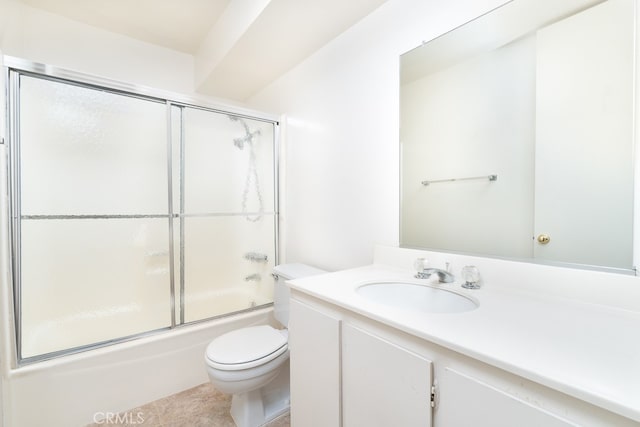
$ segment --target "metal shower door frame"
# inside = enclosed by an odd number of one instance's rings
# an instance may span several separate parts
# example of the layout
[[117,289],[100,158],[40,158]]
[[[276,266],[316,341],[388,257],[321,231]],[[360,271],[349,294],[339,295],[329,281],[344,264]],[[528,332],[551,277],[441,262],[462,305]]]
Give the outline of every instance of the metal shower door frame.
[[[180,327],[242,312],[255,310],[272,304],[268,304],[205,319],[185,323],[184,318],[184,216],[184,188],[180,189],[180,213],[174,212],[173,178],[173,142],[172,109],[176,107],[180,110],[180,175],[181,187],[184,180],[184,108],[194,108],[273,124],[274,129],[273,152],[273,173],[274,203],[273,210],[274,232],[273,240],[276,265],[279,257],[279,146],[280,142],[279,119],[275,116],[251,110],[212,103],[204,98],[188,97],[173,93],[99,77],[12,57],[4,56],[4,64],[6,101],[8,165],[7,169],[10,252],[10,273],[12,284],[15,343],[15,365],[19,366],[141,338]],[[167,175],[168,209],[166,214],[133,215],[38,215],[31,219],[59,219],[63,216],[90,219],[128,218],[167,218],[169,238],[170,300],[170,326],[110,340],[23,358],[22,354],[21,287],[21,219],[20,146],[20,79],[22,75],[140,99],[166,105],[167,161]],[[176,290],[174,221],[177,217],[180,223],[179,274],[179,294]],[[180,306],[180,320],[176,319],[176,304]],[[180,296],[176,302],[176,293]]]

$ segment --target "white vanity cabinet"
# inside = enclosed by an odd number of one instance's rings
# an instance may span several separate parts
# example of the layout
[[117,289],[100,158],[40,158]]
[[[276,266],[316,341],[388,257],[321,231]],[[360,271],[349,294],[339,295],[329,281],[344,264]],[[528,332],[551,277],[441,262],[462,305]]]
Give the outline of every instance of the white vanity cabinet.
[[331,306],[321,307],[313,300],[300,301],[294,298],[291,302],[289,328],[291,379],[291,426],[316,427],[349,426],[386,427],[390,426],[417,427],[430,427],[432,418],[431,409],[432,363],[424,357],[372,332],[346,322],[345,313]]
[[438,409],[441,425],[454,427],[477,426],[506,427],[568,427],[578,425],[554,414],[536,405],[535,400],[517,396],[486,382],[449,368],[445,368],[441,380],[442,388],[440,392],[445,394],[442,398],[442,404]]
[[432,363],[422,356],[364,330],[349,324],[344,324],[342,330],[342,396],[343,426],[431,426],[431,401]]
[[291,422],[293,426],[316,427],[341,426],[340,384],[340,340],[341,330],[339,317],[331,314],[330,310],[320,311],[306,304],[293,299],[290,302],[289,339],[291,382]]
[[290,328],[292,426],[297,427],[319,426],[370,427],[404,426],[467,427],[565,427],[569,426],[614,427],[639,426],[636,422],[473,358],[351,311],[293,289],[292,294]]

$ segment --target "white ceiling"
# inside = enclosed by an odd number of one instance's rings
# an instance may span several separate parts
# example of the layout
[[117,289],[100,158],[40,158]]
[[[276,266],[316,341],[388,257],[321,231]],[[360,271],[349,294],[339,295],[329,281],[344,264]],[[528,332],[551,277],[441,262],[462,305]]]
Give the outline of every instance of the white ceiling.
[[151,43],[187,53],[194,54],[209,30],[216,22],[231,0],[19,0],[23,3],[97,27]]
[[196,89],[205,94],[243,101],[290,69],[385,2],[387,0],[18,0],[25,4],[106,30],[193,55],[195,59],[195,75]]

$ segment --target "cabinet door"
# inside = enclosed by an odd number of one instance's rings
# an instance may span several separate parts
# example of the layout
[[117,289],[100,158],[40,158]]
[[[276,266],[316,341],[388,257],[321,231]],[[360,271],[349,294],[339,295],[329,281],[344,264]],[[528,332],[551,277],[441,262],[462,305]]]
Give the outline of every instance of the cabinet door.
[[495,427],[567,427],[576,425],[524,400],[496,388],[484,382],[451,369],[447,368],[443,377],[439,379],[440,397],[437,409],[437,422],[448,427],[488,426]]
[[340,426],[340,320],[330,316],[292,298],[290,305],[289,336],[291,380],[291,423],[296,426],[317,427]]
[[342,353],[343,369],[343,426],[348,427],[376,427],[401,426],[405,427],[420,426],[431,426],[430,390],[432,382],[432,365],[430,361],[397,345],[351,325],[344,325],[343,330]]

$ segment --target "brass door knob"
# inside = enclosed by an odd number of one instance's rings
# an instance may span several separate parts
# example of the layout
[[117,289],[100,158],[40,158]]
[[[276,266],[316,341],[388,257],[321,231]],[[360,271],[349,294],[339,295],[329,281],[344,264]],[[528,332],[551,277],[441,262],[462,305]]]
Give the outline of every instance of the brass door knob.
[[550,239],[550,236],[545,234],[541,234],[537,236],[537,239],[538,243],[542,244],[546,244],[549,243]]

